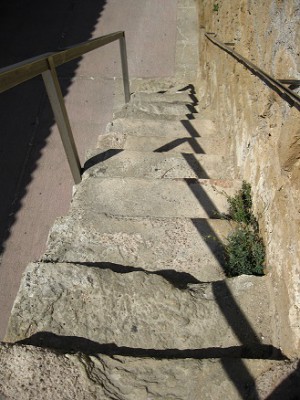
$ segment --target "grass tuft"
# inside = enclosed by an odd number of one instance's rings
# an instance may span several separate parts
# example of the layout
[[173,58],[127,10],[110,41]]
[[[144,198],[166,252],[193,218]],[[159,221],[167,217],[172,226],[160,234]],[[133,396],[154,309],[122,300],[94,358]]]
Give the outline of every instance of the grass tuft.
[[228,198],[229,206],[229,217],[238,223],[238,227],[227,239],[227,243],[225,246],[225,253],[226,257],[225,270],[226,275],[230,277],[237,276],[242,274],[253,275],[264,275],[265,253],[265,248],[262,240],[259,235],[259,228],[258,223],[252,211],[251,185],[244,181],[241,188],[235,196]]
[[226,255],[226,276],[231,277],[244,274],[251,275],[264,275],[265,249],[263,242],[256,232],[254,232],[248,227],[240,226],[227,238],[228,242],[225,247]]
[[251,186],[247,182],[243,181],[241,189],[238,192],[234,197],[228,197],[229,209],[229,217],[235,221],[247,224],[250,224],[252,219],[252,210],[251,212],[252,205],[251,190]]
[[218,12],[219,10],[219,4],[217,3],[216,2],[213,6],[213,10],[214,12]]

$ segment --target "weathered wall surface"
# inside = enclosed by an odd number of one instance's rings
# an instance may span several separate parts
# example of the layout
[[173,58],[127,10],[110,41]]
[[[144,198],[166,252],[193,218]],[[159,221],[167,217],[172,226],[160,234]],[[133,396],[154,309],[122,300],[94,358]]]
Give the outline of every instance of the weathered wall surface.
[[236,162],[237,175],[252,184],[255,211],[260,223],[261,233],[267,248],[267,268],[274,285],[274,297],[278,311],[279,335],[283,350],[289,357],[300,353],[300,205],[299,197],[300,175],[300,128],[299,111],[291,106],[244,67],[204,37],[204,32],[215,32],[221,42],[234,42],[236,51],[278,79],[300,79],[300,58],[299,53],[300,31],[300,4],[298,0],[238,0],[224,1],[198,0],[200,24],[200,55],[199,92],[203,94],[201,101],[202,108],[214,113],[220,132],[231,138],[231,150]]

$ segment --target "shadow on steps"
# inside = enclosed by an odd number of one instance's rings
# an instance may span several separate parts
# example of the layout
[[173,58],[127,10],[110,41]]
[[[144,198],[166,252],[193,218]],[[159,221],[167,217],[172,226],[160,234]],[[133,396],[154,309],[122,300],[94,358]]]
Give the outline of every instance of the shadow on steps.
[[192,137],[201,137],[197,130],[196,130],[190,122],[190,120],[182,120],[180,121],[183,126],[190,135]]
[[185,143],[188,143],[193,150],[195,154],[206,154],[200,145],[194,138],[185,137],[183,138],[177,138],[155,150],[153,151],[156,152],[168,152]]
[[98,154],[97,154],[86,161],[84,165],[82,173],[83,172],[84,172],[91,168],[92,167],[118,154],[124,150],[122,149],[110,149]]
[[151,349],[124,347],[119,347],[113,343],[103,344],[81,337],[73,336],[60,336],[50,332],[39,332],[21,341],[17,342],[18,345],[29,345],[56,350],[63,353],[75,353],[79,352],[88,355],[103,354],[111,356],[119,355],[124,356],[141,358],[170,359],[184,359],[188,358],[197,359],[224,358],[269,359],[267,360],[282,360],[287,359],[280,350],[271,345],[259,345],[252,347],[242,345],[225,348],[219,348],[215,347],[199,349]]
[[107,262],[76,262],[77,265],[81,265],[87,267],[94,267],[104,269],[109,269],[113,272],[123,274],[140,271],[145,273],[149,275],[156,275],[160,276],[164,278],[171,284],[175,287],[179,289],[187,289],[188,284],[197,284],[202,283],[192,275],[185,272],[181,272],[171,269],[162,270],[154,271],[149,271],[139,267],[124,266],[124,265]]

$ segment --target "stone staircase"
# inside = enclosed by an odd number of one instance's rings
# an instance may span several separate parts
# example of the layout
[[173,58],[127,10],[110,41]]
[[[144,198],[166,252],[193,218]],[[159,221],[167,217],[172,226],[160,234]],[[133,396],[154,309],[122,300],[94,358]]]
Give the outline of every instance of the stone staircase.
[[[274,295],[268,277],[243,276],[227,279],[224,273],[223,241],[233,228],[233,224],[219,217],[228,210],[226,195],[233,195],[242,183],[233,177],[231,159],[227,155],[226,139],[216,131],[213,121],[198,113],[197,95],[191,86],[182,86],[160,91],[157,84],[145,80],[138,84],[144,88],[134,94],[130,103],[117,111],[105,135],[100,136],[97,149],[89,154],[82,182],[75,189],[69,214],[57,220],[50,233],[46,252],[41,261],[29,265],[24,274],[12,312],[5,341],[24,345],[1,345],[0,361],[5,367],[0,372],[0,389],[7,398],[108,399],[136,400],[157,399],[265,399],[276,385],[284,370],[290,372],[295,366],[283,360],[277,336],[276,315],[273,299]],[[15,382],[22,382],[23,389]]]
[[196,3],[192,0],[178,0],[175,69],[172,77],[161,79],[134,79],[131,83],[132,95],[130,104],[124,107],[121,82],[116,81],[114,118],[98,141],[97,149],[90,151],[85,164],[82,184],[76,185],[69,214],[56,220],[50,232],[46,252],[40,261],[30,264],[25,271],[12,312],[4,344],[0,344],[0,399],[154,400],[297,399],[300,392],[298,361],[290,362],[281,354],[274,298],[276,294],[268,277],[241,276],[229,279],[225,277],[223,242],[234,227],[233,223],[219,217],[228,210],[226,195],[233,195],[242,183],[235,177],[227,138],[215,127],[214,120],[217,116],[200,109],[193,83],[196,79],[198,63],[198,27]]

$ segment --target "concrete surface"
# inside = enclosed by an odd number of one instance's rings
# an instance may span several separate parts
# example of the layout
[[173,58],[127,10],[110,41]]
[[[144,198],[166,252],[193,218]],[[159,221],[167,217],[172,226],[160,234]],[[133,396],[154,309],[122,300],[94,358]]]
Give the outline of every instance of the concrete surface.
[[[0,339],[3,335],[13,300],[17,292],[22,271],[28,262],[39,258],[43,251],[49,229],[56,217],[65,213],[69,206],[73,183],[54,121],[39,78],[1,95],[0,105],[3,112],[1,118],[1,156],[0,160],[1,180],[1,232],[2,252],[0,272]],[[0,5],[1,65],[4,66],[50,50],[54,50],[117,30],[126,30],[128,45],[129,71],[131,76],[162,77],[175,71],[176,2],[172,0],[131,0],[126,2],[119,0],[86,1],[78,0],[55,0],[46,5],[36,0],[29,2],[14,0]],[[59,69],[59,73],[76,141],[82,161],[86,150],[94,145],[98,136],[112,117],[114,78],[120,75],[118,46],[114,44],[86,56]]]
[[[195,154],[202,154],[221,155],[225,156],[228,151],[223,138],[218,136],[208,137],[174,137],[174,135],[166,135],[162,137],[154,136],[155,137],[145,136],[134,136],[130,134],[125,134],[111,133],[107,135],[100,136],[97,143],[97,147],[100,149],[105,149],[109,148],[131,150],[139,151],[160,152]],[[228,160],[230,157],[228,154]]]
[[139,91],[141,92],[132,93],[131,100],[134,103],[138,103],[155,102],[167,102],[171,105],[172,104],[180,103],[187,104],[195,104],[196,101],[190,91],[180,91],[172,92],[168,91],[163,93],[152,93]]
[[214,123],[208,119],[178,120],[174,121],[152,120],[148,120],[146,125],[142,120],[133,120],[122,118],[115,118],[112,122],[108,124],[106,131],[109,132],[128,134],[138,136],[167,136],[171,137],[173,136],[177,138],[178,136],[185,137],[196,137],[209,136],[217,133]]
[[[155,111],[154,107],[145,106],[143,110],[130,105],[120,111],[114,112],[114,118],[125,118],[134,119],[147,120],[151,119],[154,120],[159,119],[169,121],[180,120],[187,119],[187,115],[190,115],[190,110],[186,107],[180,106],[179,114],[175,111],[174,115],[169,110],[165,109],[166,113],[165,114],[161,108],[157,113],[152,113],[152,111]],[[171,109],[172,107],[166,107]]]
[[157,114],[162,114],[166,115],[169,114],[178,116],[187,114],[191,114],[190,107],[194,107],[190,104],[186,104],[185,102],[177,102],[173,103],[166,101],[150,102],[152,103],[142,101],[137,98],[133,98],[130,103],[130,107],[134,110],[139,110],[146,113]]
[[173,152],[160,153],[125,150],[116,151],[113,146],[112,150],[104,151],[100,150],[89,152],[89,156],[85,166],[86,170],[82,178],[93,176],[114,177],[123,177],[154,178],[158,179],[167,178],[193,178],[198,179],[203,178],[222,179],[229,179],[233,177],[231,173],[231,164],[229,160],[222,156],[205,154],[184,154]]
[[[243,276],[220,282],[191,284],[185,289],[177,287],[171,275],[166,279],[156,273],[136,272],[115,272],[105,265],[89,266],[66,263],[32,263],[26,268],[12,312],[5,340],[9,342],[14,342],[25,339],[39,332],[48,332],[63,336],[76,336],[102,344],[114,344],[119,347],[127,347],[135,349],[175,349],[179,350],[192,349],[224,349],[227,356],[241,356],[245,348],[258,358],[264,354],[271,358],[274,349],[265,345],[277,346],[276,335],[274,335],[274,310],[270,292],[270,283],[268,277]],[[264,308],[264,318],[258,318],[257,308]]]
[[224,279],[225,275],[223,268],[224,264],[224,252],[222,244],[235,225],[225,220],[213,220],[178,218],[120,217],[103,214],[100,210],[79,210],[65,217],[58,218],[50,232],[46,252],[42,260],[49,262],[72,262],[89,263],[106,262],[125,266],[124,270],[129,266],[133,270],[144,270],[178,274],[178,281],[182,283],[187,282],[209,282]]
[[220,213],[228,213],[228,207],[227,196],[233,196],[241,185],[240,181],[230,180],[190,179],[175,180],[163,179],[123,178],[100,178],[97,177],[83,180],[81,184],[76,187],[76,191],[73,197],[71,207],[72,210],[90,209],[96,212],[106,213],[110,215],[134,217],[159,217],[174,218],[178,217],[195,218],[219,218]]
[[[277,388],[281,393],[282,397],[272,395],[272,399],[276,400],[296,398],[299,387],[299,370],[296,363],[289,363],[282,361],[267,360],[205,359],[199,360],[190,358],[184,359],[155,359],[150,357],[144,358],[135,355],[129,356],[119,355],[121,349],[116,348],[107,355],[100,353],[101,346],[93,346],[97,349],[95,354],[70,353],[64,354],[32,346],[18,346],[0,345],[0,362],[2,366],[0,373],[0,388],[1,398],[7,400],[17,399],[22,400],[53,400],[51,399],[78,400],[147,400],[151,399],[162,400],[170,399],[183,400],[221,400],[225,398],[230,400],[247,399],[255,391],[255,383],[259,384],[257,394],[264,399],[270,395],[276,383],[276,371],[281,370],[281,378],[291,378]],[[45,335],[38,338],[42,342],[59,342],[59,338],[54,335]],[[84,352],[84,342],[77,339],[77,349],[81,348]],[[264,381],[266,376],[273,378],[271,385]],[[235,384],[228,379],[228,373],[235,378]],[[76,343],[76,339],[70,342],[70,347]],[[210,381],[209,377],[214,377],[214,383]]]

